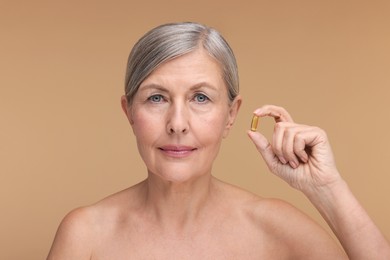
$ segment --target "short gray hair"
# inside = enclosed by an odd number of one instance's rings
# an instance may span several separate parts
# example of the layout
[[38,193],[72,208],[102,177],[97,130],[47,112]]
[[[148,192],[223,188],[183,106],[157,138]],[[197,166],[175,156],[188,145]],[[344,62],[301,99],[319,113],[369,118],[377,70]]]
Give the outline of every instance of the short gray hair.
[[190,22],[184,23],[172,23],[161,25],[147,32],[134,46],[129,56],[127,66],[125,81],[125,94],[127,98],[128,104],[132,103],[133,98],[142,82],[159,66],[165,62],[188,53],[195,50],[201,46],[213,57],[217,60],[220,65],[223,72],[223,78],[228,89],[228,98],[232,102],[239,92],[239,82],[237,64],[232,50],[227,42],[218,31],[214,29],[201,24]]

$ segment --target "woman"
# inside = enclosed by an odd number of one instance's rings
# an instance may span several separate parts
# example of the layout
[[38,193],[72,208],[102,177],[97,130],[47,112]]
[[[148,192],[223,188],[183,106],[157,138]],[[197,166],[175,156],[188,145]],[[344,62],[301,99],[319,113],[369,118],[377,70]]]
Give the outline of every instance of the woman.
[[238,78],[236,62],[231,49],[219,33],[212,29],[196,23],[165,24],[152,30],[137,42],[129,56],[126,78],[125,94],[122,98],[122,107],[129,121],[137,141],[138,150],[147,168],[148,175],[146,180],[90,206],[76,209],[65,217],[59,228],[48,259],[347,259],[346,253],[350,259],[390,259],[390,250],[387,242],[349,190],[336,168],[326,134],[319,128],[296,124],[284,109],[276,106],[263,106],[253,112],[260,117],[270,116],[276,119],[275,129],[271,144],[261,133],[248,131],[249,136],[272,172],[303,192],[318,209],[334,231],[343,246],[344,252],[324,230],[294,207],[280,200],[265,199],[223,182],[212,176],[212,166],[223,138],[227,137],[240,108],[241,98],[238,93]]

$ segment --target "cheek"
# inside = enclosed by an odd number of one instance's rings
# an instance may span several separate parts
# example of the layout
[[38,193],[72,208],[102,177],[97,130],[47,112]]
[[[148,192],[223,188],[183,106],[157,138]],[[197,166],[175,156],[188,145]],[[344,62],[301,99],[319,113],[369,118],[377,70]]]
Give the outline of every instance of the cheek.
[[196,123],[195,121],[192,127],[195,133],[201,133],[205,137],[204,141],[216,142],[216,140],[219,140],[223,138],[223,133],[225,132],[227,120],[226,121],[226,117],[222,112],[222,115],[218,114],[211,114],[207,116],[199,118]]
[[133,123],[132,125],[133,131],[137,139],[137,141],[148,142],[148,140],[153,140],[161,130],[160,128],[162,123],[158,120],[162,120],[157,116],[153,116],[152,114],[148,113],[142,113],[138,112],[133,114]]

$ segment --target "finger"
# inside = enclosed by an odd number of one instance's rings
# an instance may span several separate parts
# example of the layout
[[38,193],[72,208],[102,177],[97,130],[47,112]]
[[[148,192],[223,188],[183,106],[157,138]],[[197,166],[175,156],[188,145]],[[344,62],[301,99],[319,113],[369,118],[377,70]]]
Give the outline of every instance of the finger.
[[304,135],[304,133],[300,132],[294,136],[294,143],[293,147],[294,153],[302,162],[307,163],[309,158],[309,156],[306,151],[306,143]]
[[294,125],[285,129],[283,137],[282,150],[283,156],[289,163],[292,168],[297,168],[299,165],[299,161],[297,156],[295,153],[295,138],[299,127],[298,127]]
[[260,153],[268,167],[271,169],[273,169],[275,165],[279,163],[278,159],[274,153],[270,143],[268,141],[263,135],[258,132],[248,131],[248,135],[253,142],[255,146]]
[[272,136],[272,147],[273,151],[275,154],[283,164],[285,164],[289,161],[284,157],[283,150],[283,143],[285,131],[285,128],[283,124],[281,123],[276,123],[274,127],[274,132]]
[[265,105],[259,108],[254,111],[254,114],[260,117],[264,117],[266,116],[273,117],[277,123],[280,122],[293,122],[293,120],[290,114],[282,107],[271,105]]
[[[309,127],[297,135],[297,141],[301,143],[296,148],[302,151],[299,153],[303,154],[302,149],[303,149],[307,156],[307,158],[311,157],[315,158],[320,155],[325,156],[329,158],[333,158],[333,157],[330,145],[328,141],[326,133],[321,129],[317,127]],[[302,139],[303,141],[298,140]],[[303,147],[304,142],[304,149]],[[298,150],[297,153],[298,155]],[[301,155],[304,156],[306,155]]]
[[306,163],[309,159],[308,149],[312,150],[311,149],[318,144],[327,140],[326,135],[323,130],[317,127],[314,127],[302,125],[298,125],[292,130],[294,138],[293,143],[293,152],[296,157],[301,161]]

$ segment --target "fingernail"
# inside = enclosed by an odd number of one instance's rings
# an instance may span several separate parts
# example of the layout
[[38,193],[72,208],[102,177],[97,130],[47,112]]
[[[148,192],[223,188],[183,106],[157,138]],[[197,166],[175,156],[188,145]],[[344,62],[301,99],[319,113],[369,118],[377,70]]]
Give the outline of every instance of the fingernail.
[[289,162],[289,163],[291,167],[295,169],[296,167],[297,169],[298,165],[296,162],[292,161]]
[[287,162],[286,159],[285,159],[282,157],[280,157],[279,160],[284,164],[288,163]]

